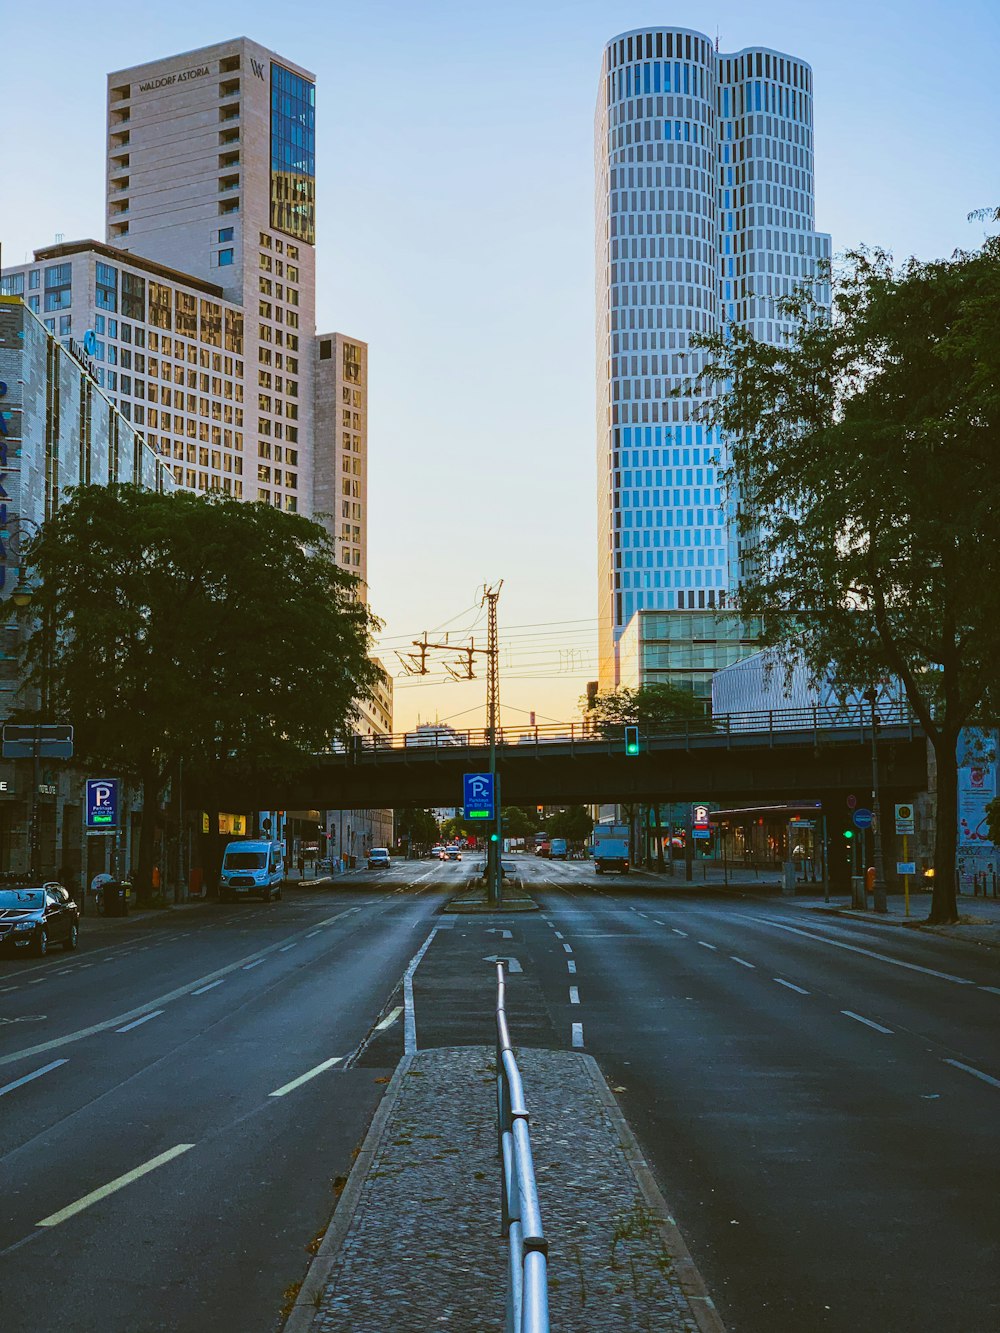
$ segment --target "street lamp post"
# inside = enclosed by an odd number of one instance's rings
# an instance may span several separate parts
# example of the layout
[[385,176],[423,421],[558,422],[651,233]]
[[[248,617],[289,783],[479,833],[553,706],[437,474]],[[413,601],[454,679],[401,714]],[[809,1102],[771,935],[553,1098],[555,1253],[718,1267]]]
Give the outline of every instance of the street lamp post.
[[882,825],[880,803],[877,735],[878,721],[876,712],[877,690],[873,687],[865,691],[865,697],[871,708],[872,753],[873,824],[872,828],[873,838],[874,880],[873,890],[874,910],[878,913],[887,913],[886,886],[883,871],[881,832]]

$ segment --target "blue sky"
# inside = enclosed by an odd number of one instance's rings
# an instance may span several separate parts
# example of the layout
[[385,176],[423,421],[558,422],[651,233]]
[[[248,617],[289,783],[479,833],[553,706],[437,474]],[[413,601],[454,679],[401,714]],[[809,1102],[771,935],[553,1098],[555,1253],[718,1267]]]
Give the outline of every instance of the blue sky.
[[[453,632],[473,625],[478,584],[503,577],[500,625],[508,633],[502,685],[506,719],[570,719],[594,664],[596,602],[594,425],[593,112],[602,45],[621,30],[674,22],[720,37],[722,51],[764,44],[808,59],[815,74],[817,226],[832,233],[835,251],[863,242],[930,259],[979,242],[984,230],[965,219],[972,208],[1000,203],[995,95],[1000,39],[1000,6],[980,0],[939,3],[683,3],[510,0],[501,6],[443,0],[375,0],[335,3],[140,6],[107,0],[96,10],[57,0],[43,8],[6,5],[3,21],[5,103],[23,113],[5,125],[1,238],[6,263],[55,237],[102,236],[104,75],[114,69],[244,33],[314,70],[318,78],[318,325],[356,334],[370,343],[370,582],[373,607],[386,619],[387,648],[450,621]],[[434,716],[481,726],[483,687],[398,680],[396,727]]]

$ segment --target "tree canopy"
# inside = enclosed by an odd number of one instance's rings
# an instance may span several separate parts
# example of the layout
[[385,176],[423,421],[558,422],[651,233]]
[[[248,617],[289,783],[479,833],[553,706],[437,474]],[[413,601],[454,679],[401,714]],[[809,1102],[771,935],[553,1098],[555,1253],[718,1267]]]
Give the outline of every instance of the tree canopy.
[[551,837],[560,837],[572,842],[584,842],[593,831],[593,819],[584,806],[572,806],[549,817],[546,822],[547,831]]
[[321,526],[304,517],[218,495],[160,494],[130,485],[77,487],[44,526],[26,553],[38,584],[29,613],[34,627],[25,647],[29,682],[39,689],[49,718],[74,724],[78,757],[142,785],[144,814],[138,885],[143,892],[152,855],[151,835],[160,797],[180,758],[185,761],[185,781],[199,788],[208,804],[219,783],[250,782],[261,776],[289,775],[349,730],[358,702],[369,694],[377,669],[368,657],[374,620],[356,594],[356,581],[336,564],[334,544]]
[[1000,422],[1000,238],[991,238],[980,250],[929,263],[912,259],[898,268],[884,251],[851,253],[828,312],[808,284],[775,306],[790,331],[778,346],[758,341],[744,326],[727,326],[724,334],[695,340],[707,360],[696,381],[707,393],[704,418],[722,432],[729,455],[722,459],[729,503],[736,509],[742,557],[737,603],[741,615],[762,618],[764,643],[786,654],[801,650],[818,677],[832,664],[838,683],[864,688],[897,676],[936,753],[939,789],[932,921],[955,919],[956,745],[960,729],[992,700],[995,707],[1000,664],[1000,475],[997,465]]
[[705,719],[705,707],[691,692],[669,683],[657,683],[636,688],[624,687],[595,696],[591,704],[589,700],[580,701],[586,709],[585,715],[599,735],[610,737],[622,736],[624,725],[638,725],[643,733],[653,733],[660,728],[676,721]]

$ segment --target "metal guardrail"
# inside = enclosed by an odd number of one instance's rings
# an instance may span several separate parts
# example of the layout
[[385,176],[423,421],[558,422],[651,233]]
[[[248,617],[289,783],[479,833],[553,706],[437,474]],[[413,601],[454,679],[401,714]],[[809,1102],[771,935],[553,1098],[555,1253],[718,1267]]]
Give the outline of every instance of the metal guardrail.
[[497,974],[496,1043],[498,1123],[498,1151],[502,1165],[501,1201],[503,1230],[508,1239],[509,1262],[505,1333],[549,1333],[547,1281],[547,1242],[544,1237],[535,1179],[529,1131],[529,1115],[525,1103],[523,1085],[510,1040],[506,1014],[504,963],[496,964]]
[[[863,739],[871,733],[872,721],[870,705],[853,703],[836,706],[816,705],[807,707],[731,713],[639,727],[643,742],[711,739],[724,741],[739,736],[769,738],[796,733],[811,733],[816,739],[848,728],[861,730]],[[458,730],[443,728],[435,731],[356,736],[333,746],[331,752],[358,757],[386,752],[419,754],[438,753],[443,759],[456,748],[473,748],[489,746],[489,731],[483,727]],[[496,746],[517,754],[551,745],[604,744],[612,754],[622,749],[622,728],[603,733],[588,721],[497,729]],[[888,702],[877,705],[875,718],[879,727],[908,726],[911,735],[920,734],[919,725],[907,702]]]

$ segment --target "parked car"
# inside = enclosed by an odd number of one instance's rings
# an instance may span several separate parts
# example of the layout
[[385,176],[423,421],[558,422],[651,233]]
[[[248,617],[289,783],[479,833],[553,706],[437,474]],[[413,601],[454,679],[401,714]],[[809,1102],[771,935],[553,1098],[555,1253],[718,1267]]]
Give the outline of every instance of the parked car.
[[20,885],[0,888],[0,948],[33,953],[38,956],[44,956],[52,944],[60,943],[65,950],[74,950],[78,947],[80,910],[78,906],[64,887],[55,881],[36,886]]
[[388,868],[390,864],[390,858],[388,848],[371,848],[368,853],[367,864],[367,869]]

